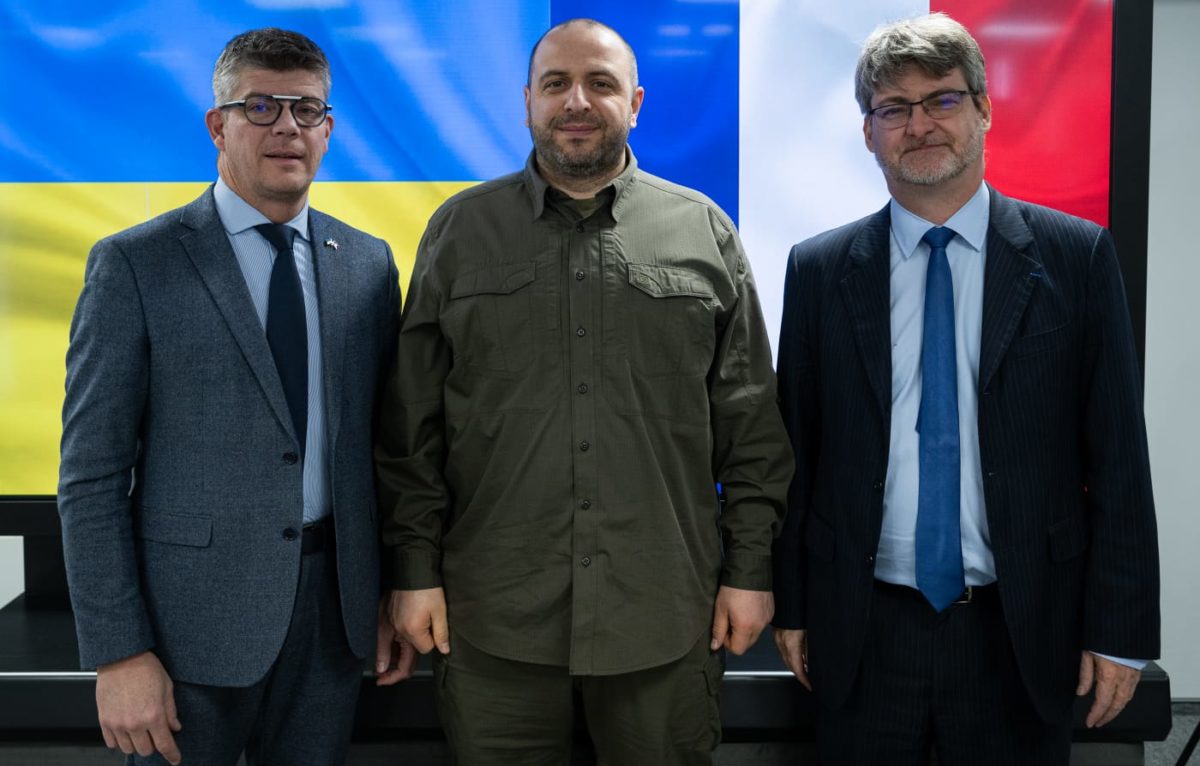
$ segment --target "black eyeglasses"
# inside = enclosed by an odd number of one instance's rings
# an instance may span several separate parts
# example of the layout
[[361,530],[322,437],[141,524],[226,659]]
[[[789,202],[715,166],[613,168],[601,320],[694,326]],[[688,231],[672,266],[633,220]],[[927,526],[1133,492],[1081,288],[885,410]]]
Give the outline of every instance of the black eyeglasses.
[[931,118],[937,120],[945,119],[959,113],[967,97],[978,95],[974,92],[967,90],[951,90],[933,94],[921,100],[910,102],[887,103],[868,111],[867,115],[873,117],[883,128],[897,128],[906,126],[909,122],[914,107],[920,105]]
[[273,125],[282,113],[283,103],[288,103],[293,117],[297,125],[304,127],[316,127],[321,125],[325,120],[332,107],[322,100],[314,97],[275,95],[253,95],[241,100],[232,101],[218,105],[218,109],[241,107],[247,120],[253,124],[263,126]]

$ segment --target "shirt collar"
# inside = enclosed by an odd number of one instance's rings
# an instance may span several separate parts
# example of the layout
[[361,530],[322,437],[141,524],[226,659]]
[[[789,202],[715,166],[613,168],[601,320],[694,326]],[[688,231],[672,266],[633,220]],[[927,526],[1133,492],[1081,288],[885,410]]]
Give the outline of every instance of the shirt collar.
[[[233,236],[241,233],[257,225],[271,222],[268,218],[233,191],[222,178],[218,177],[214,187],[214,200],[218,215],[228,235]],[[295,217],[284,224],[294,229],[299,237],[308,242],[308,220],[309,206],[306,200],[300,212]]]
[[[533,220],[540,218],[544,211],[547,191],[551,188],[537,170],[535,156],[537,152],[531,151],[524,170],[527,191],[529,191]],[[622,201],[631,187],[637,171],[637,161],[631,149],[626,145],[626,167],[605,188],[611,188],[615,191],[611,210],[614,220],[619,220]]]
[[[960,239],[975,252],[982,252],[989,221],[989,207],[990,193],[986,183],[981,183],[976,193],[942,225],[954,230]],[[891,229],[901,255],[905,259],[911,258],[928,229],[936,225],[907,210],[893,198],[890,203]]]

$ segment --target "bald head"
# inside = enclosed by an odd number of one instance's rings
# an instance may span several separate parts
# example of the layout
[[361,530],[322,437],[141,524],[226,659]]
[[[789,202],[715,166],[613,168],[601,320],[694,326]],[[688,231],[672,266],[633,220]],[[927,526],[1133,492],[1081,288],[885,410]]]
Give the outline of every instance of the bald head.
[[627,62],[630,92],[636,91],[638,84],[638,79],[636,57],[632,48],[626,40],[612,28],[601,22],[588,18],[574,18],[560,23],[547,30],[537,41],[531,50],[527,74],[527,87],[533,83],[535,64],[539,50],[545,41],[570,28],[584,28],[592,31],[598,35],[606,37],[610,36],[623,49]]

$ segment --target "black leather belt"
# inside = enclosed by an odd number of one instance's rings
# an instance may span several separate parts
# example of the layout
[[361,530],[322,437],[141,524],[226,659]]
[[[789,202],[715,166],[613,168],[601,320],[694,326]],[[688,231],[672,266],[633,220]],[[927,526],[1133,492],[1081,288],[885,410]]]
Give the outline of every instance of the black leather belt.
[[328,516],[320,520],[304,525],[302,529],[301,544],[302,554],[306,555],[321,552],[327,549],[332,549],[334,538],[334,529],[332,518]]
[[[951,602],[950,606],[967,605],[985,599],[998,597],[998,585],[994,582],[986,585],[976,586],[967,586],[962,593],[955,601]],[[904,585],[895,584],[880,580],[875,580],[876,587],[927,603],[924,596],[918,589]]]

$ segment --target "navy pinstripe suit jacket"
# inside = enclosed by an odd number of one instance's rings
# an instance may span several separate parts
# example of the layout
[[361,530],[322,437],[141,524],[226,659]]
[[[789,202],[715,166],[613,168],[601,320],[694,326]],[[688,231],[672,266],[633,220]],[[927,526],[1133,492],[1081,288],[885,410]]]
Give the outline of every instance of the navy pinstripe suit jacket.
[[[1003,196],[992,189],[988,233],[979,378],[978,424],[986,510],[1006,624],[1030,699],[1046,721],[1060,720],[1070,712],[1082,649],[1136,659],[1159,655],[1159,591],[1157,541],[1137,357],[1112,236],[1094,223]],[[776,626],[808,629],[811,680],[822,703],[836,708],[849,694],[862,652],[873,587],[874,554],[879,540],[888,452],[891,397],[889,273],[890,214],[887,206],[877,213],[794,246],[788,264],[778,366],[781,406],[798,462],[786,522],[775,549]]]

